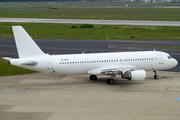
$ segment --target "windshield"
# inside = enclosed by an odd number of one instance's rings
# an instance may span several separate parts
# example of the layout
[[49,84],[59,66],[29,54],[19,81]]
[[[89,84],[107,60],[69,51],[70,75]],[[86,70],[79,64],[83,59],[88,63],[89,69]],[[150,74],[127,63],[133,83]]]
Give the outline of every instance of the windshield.
[[168,59],[171,59],[173,57],[169,56],[168,55]]

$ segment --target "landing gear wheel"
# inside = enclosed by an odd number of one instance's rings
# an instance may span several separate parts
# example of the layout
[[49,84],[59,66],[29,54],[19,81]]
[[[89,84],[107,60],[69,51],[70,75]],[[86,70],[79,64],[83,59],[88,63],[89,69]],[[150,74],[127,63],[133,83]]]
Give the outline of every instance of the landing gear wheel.
[[109,84],[111,85],[115,84],[115,81],[112,79],[111,79]]
[[158,76],[156,71],[157,70],[153,71],[155,75],[154,74],[154,79],[159,79],[159,76]]
[[110,79],[109,77],[106,81],[107,84],[110,84]]
[[106,83],[111,85],[115,84],[115,81],[112,79],[108,78],[106,81]]
[[154,79],[159,79],[159,77],[160,76],[156,75],[155,74]]
[[89,79],[95,81],[97,80],[97,76],[95,75],[90,75]]

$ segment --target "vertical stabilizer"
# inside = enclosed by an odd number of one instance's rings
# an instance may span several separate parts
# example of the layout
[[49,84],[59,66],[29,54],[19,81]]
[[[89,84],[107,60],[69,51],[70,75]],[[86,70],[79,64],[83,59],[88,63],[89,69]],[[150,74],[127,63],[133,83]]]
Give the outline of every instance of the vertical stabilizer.
[[34,41],[24,29],[22,26],[12,26],[14,36],[17,49],[19,57],[20,58],[24,58],[32,56],[36,56],[45,55],[45,54],[37,45]]

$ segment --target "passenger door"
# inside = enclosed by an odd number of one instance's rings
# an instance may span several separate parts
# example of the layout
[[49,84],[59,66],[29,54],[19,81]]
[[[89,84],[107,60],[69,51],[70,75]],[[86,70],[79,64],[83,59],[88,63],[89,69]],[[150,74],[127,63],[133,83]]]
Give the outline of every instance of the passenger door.
[[159,59],[159,64],[164,64],[163,55],[160,53],[158,53]]

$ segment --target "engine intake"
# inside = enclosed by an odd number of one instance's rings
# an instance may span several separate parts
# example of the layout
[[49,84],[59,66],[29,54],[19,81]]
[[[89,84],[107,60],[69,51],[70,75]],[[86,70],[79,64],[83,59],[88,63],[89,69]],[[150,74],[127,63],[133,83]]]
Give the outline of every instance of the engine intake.
[[146,78],[146,71],[144,70],[137,70],[135,71],[127,71],[122,75],[122,79],[123,78],[130,80],[139,81],[147,79]]

